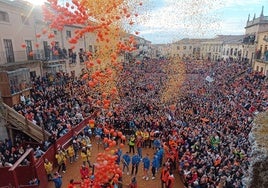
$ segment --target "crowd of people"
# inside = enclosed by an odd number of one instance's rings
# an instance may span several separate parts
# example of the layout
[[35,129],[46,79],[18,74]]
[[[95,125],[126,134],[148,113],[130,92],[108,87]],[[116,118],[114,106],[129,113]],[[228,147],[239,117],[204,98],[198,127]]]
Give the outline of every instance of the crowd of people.
[[[141,152],[138,141],[141,134],[142,144],[153,143],[151,147],[164,148],[165,158],[170,162],[172,170],[177,170],[183,178],[185,186],[190,187],[208,187],[210,188],[219,186],[228,187],[243,187],[243,178],[249,167],[249,161],[250,145],[248,138],[254,116],[260,112],[267,110],[267,82],[264,75],[259,72],[252,71],[250,67],[245,62],[225,61],[219,61],[214,63],[210,63],[202,61],[198,62],[186,62],[185,81],[181,89],[183,95],[179,98],[175,104],[175,108],[170,109],[170,104],[161,104],[160,99],[161,91],[161,87],[167,79],[167,74],[162,71],[166,63],[165,61],[149,61],[139,66],[135,65],[125,65],[119,84],[121,97],[116,109],[111,117],[106,117],[99,116],[99,126],[111,125],[115,128],[121,130],[127,135],[129,134],[130,145],[134,145],[132,141],[131,133],[125,130],[135,130],[135,147],[137,147],[138,154],[141,158]],[[206,80],[207,75],[214,79]],[[130,146],[129,154],[134,148]],[[146,173],[144,179],[148,179]]]
[[[243,178],[249,167],[250,144],[248,138],[254,116],[260,112],[267,110],[267,93],[268,87],[266,78],[262,73],[253,71],[247,63],[232,61],[220,61],[216,62],[196,61],[178,62],[184,64],[185,70],[183,75],[185,79],[181,89],[181,95],[170,103],[163,103],[161,99],[163,92],[163,87],[169,80],[167,75],[173,71],[166,68],[169,60],[155,60],[149,59],[139,64],[124,63],[124,67],[118,79],[119,100],[115,101],[110,116],[105,115],[105,111],[100,111],[95,120],[95,128],[91,131],[100,137],[105,138],[105,128],[112,128],[123,133],[126,137],[129,148],[129,152],[123,153],[118,149],[114,154],[118,156],[117,163],[122,165],[122,171],[135,177],[138,173],[142,173],[145,181],[150,179],[154,180],[157,171],[161,172],[162,185],[168,188],[174,187],[174,174],[179,172],[186,187],[203,188],[213,188],[218,186],[239,188],[243,186]],[[47,77],[33,79],[33,88],[30,96],[25,96],[21,103],[14,106],[14,109],[39,126],[44,125],[46,130],[53,133],[52,138],[47,142],[52,143],[58,138],[65,134],[74,126],[94,112],[94,104],[100,97],[100,93],[92,92],[83,80],[73,78],[61,72],[53,82]],[[94,162],[88,160],[90,153],[90,139],[87,130],[73,138],[71,146],[64,151],[69,159],[71,163],[76,161],[80,151],[84,156],[83,167],[88,166],[92,168]],[[147,153],[143,154],[143,148],[151,148],[154,154],[150,157]],[[66,172],[66,168],[59,160],[59,171]],[[2,156],[5,151],[2,147],[10,145],[6,142],[0,143]],[[143,171],[139,171],[139,163],[142,163]],[[119,143],[120,137],[113,138]],[[206,80],[207,75],[212,79]]]

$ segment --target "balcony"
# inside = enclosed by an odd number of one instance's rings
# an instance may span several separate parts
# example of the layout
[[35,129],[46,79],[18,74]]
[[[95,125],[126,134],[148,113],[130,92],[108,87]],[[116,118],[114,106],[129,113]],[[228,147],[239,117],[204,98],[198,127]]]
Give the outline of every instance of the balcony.
[[247,35],[249,36],[245,36],[243,39],[243,44],[253,45],[255,42],[255,37],[256,39],[255,35]]
[[25,50],[21,50],[23,51],[16,51],[8,53],[2,51],[1,53],[0,51],[0,66],[3,67],[7,67],[13,65],[21,65],[35,62],[40,61],[50,62],[51,61],[63,60],[67,58],[67,55],[65,55],[61,53],[57,54],[58,55],[52,53],[52,51],[48,50],[49,51],[41,50],[35,50],[30,53],[27,54]]
[[266,51],[263,53],[262,54],[261,50],[257,50],[256,54],[255,55],[255,59],[257,62],[264,63],[268,63],[268,51]]
[[256,62],[268,64],[268,60],[260,59],[255,59]]

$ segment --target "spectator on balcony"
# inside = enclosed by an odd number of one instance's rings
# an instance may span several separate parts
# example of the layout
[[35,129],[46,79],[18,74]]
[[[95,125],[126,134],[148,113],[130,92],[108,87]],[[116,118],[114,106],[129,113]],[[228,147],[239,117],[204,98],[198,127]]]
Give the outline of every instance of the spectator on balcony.
[[34,152],[34,157],[36,158],[40,158],[45,152],[41,150],[40,146],[36,147],[36,150]]

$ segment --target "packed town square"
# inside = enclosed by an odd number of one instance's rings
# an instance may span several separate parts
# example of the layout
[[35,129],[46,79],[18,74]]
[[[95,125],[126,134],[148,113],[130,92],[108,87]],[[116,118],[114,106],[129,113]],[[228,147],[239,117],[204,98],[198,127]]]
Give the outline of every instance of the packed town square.
[[[3,42],[7,62],[2,61],[0,52],[0,133],[6,137],[0,139],[0,188],[14,187],[47,188],[141,188],[150,186],[156,188],[249,188],[249,175],[263,173],[252,167],[253,155],[251,133],[255,126],[255,120],[261,115],[267,113],[268,103],[267,61],[268,57],[267,43],[268,19],[263,13],[263,7],[259,18],[248,19],[245,36],[220,35],[213,39],[184,39],[169,45],[155,45],[139,36],[139,30],[129,33],[129,29],[138,22],[140,14],[147,12],[140,0],[103,0],[99,1],[77,0],[67,1],[49,0],[37,9],[21,0],[11,1],[0,0],[0,38]],[[24,43],[13,45],[20,48],[19,52],[13,52],[12,39],[6,39],[8,27],[13,25],[14,12],[18,11],[23,6],[28,17],[21,13],[20,18],[24,25],[31,25],[30,21],[34,21],[33,32],[22,37]],[[252,34],[248,32],[265,22],[267,31]],[[191,1],[190,8],[194,10],[190,16],[192,21],[195,14],[196,1]],[[24,55],[28,56],[19,63],[14,59]],[[1,34],[2,21],[5,25],[5,35]],[[5,12],[7,6],[13,11]],[[181,9],[189,6],[182,3]],[[264,145],[256,144],[264,149]]]
[[[94,165],[96,161],[93,153],[103,152],[110,144],[105,141],[109,138],[117,143],[115,148],[107,151],[116,157],[115,163],[119,166],[118,176],[107,179],[107,184],[102,187],[120,187],[131,184],[131,177],[136,184],[129,187],[137,187],[149,185],[153,182],[158,182],[154,185],[172,188],[179,187],[179,182],[183,182],[185,187],[243,187],[242,179],[247,171],[249,163],[249,147],[248,135],[254,115],[267,109],[267,82],[262,74],[254,71],[243,61],[220,61],[215,63],[204,61],[183,61],[185,71],[183,75],[186,79],[180,89],[181,93],[173,104],[161,105],[160,100],[163,85],[167,80],[169,72],[165,72],[163,67],[168,65],[170,60],[146,60],[139,64],[125,64],[118,83],[119,93],[121,100],[114,104],[116,108],[110,114],[105,116],[99,110],[93,127],[88,126],[73,138],[68,148],[60,148],[56,156],[58,162],[56,171],[62,176],[65,182],[73,178],[74,182],[89,181],[94,181]],[[33,81],[33,89],[30,96],[14,107],[19,112],[38,125],[43,122],[47,130],[53,133],[53,137],[41,148],[35,148],[35,153],[37,158],[53,143],[53,139],[57,139],[66,133],[70,127],[74,126],[99,108],[93,105],[103,94],[93,93],[80,78],[72,80],[67,75],[59,74],[58,80],[65,76],[64,81],[58,85],[49,83],[48,77],[38,78]],[[20,155],[21,148],[17,147],[22,140],[18,133],[17,142],[12,148],[7,141],[1,144],[1,163],[13,163]],[[54,169],[47,168],[49,180],[55,181]],[[75,172],[68,169],[75,165],[81,168]],[[207,74],[215,79],[210,83],[206,79]],[[80,174],[82,179],[78,178],[74,174]],[[68,180],[64,176],[68,176]]]

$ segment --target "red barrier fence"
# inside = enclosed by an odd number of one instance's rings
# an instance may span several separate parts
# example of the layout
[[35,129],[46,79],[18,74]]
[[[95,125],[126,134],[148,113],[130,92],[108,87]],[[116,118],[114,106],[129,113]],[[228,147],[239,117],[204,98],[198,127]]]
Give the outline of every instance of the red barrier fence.
[[[32,163],[28,166],[17,166],[14,170],[13,172],[9,170],[13,167],[6,167],[0,168],[0,187],[13,187],[17,188],[16,186],[17,184],[21,185],[18,187],[27,187],[34,188],[39,187],[43,188],[47,187],[48,183],[47,176],[44,167],[44,161],[46,157],[49,161],[53,162],[55,168],[56,162],[55,156],[58,146],[62,146],[65,148],[71,140],[75,133],[80,133],[83,129],[88,123],[88,122],[91,117],[84,119],[80,124],[79,124],[75,127],[74,127],[66,134],[60,138],[52,145],[49,148],[41,157],[32,164]],[[33,185],[28,185],[30,180],[34,179],[32,178],[37,178],[41,181],[39,186]]]

